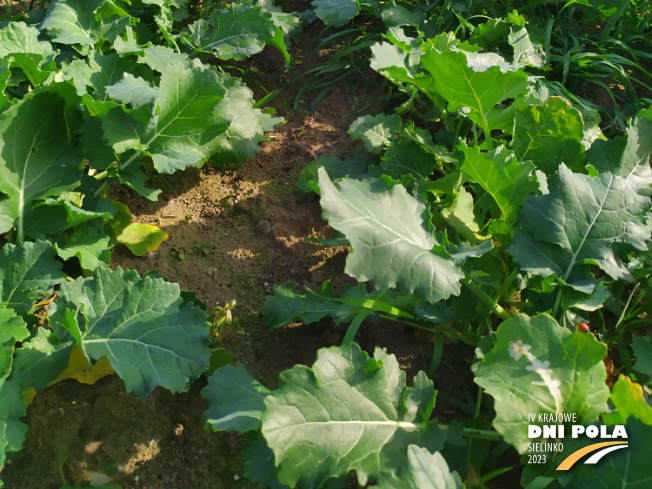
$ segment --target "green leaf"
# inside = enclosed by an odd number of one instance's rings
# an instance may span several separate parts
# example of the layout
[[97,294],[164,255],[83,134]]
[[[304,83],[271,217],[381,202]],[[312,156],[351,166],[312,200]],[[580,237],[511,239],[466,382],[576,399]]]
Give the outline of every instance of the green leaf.
[[402,26],[420,26],[425,19],[424,13],[418,9],[411,10],[401,5],[398,5],[393,2],[390,4],[379,13],[384,23],[387,28]]
[[354,139],[362,139],[368,151],[373,152],[377,152],[387,146],[390,146],[394,141],[397,133],[401,126],[401,120],[399,116],[395,114],[387,115],[382,113],[376,116],[369,115],[361,116],[352,123],[348,131],[349,135]]
[[27,405],[22,402],[21,391],[17,382],[7,380],[11,370],[16,342],[25,340],[29,335],[29,331],[24,321],[11,309],[0,304],[0,433],[0,469],[4,466],[6,453],[20,450],[24,439],[24,435],[27,427],[18,420],[26,413]]
[[510,26],[510,30],[508,38],[508,42],[514,48],[514,64],[523,64],[537,68],[541,68],[545,66],[546,62],[546,55],[542,46],[532,42],[525,26]]
[[381,478],[378,484],[372,487],[379,489],[463,489],[464,486],[456,473],[451,474],[447,464],[443,456],[439,453],[430,453],[427,449],[419,447],[415,445],[410,445],[407,450],[407,464],[399,469],[398,477],[392,474]]
[[0,378],[3,379],[9,375],[13,359],[14,347],[16,342],[25,340],[29,335],[29,331],[26,324],[20,317],[16,315],[15,311],[0,304],[0,324],[3,326],[0,330]]
[[587,152],[587,159],[601,174],[607,172],[627,180],[627,186],[635,188],[638,192],[648,195],[650,194],[650,184],[652,180],[652,170],[649,164],[650,153],[652,152],[652,121],[646,117],[642,116],[634,120],[632,124],[627,128],[626,135],[608,140],[596,140]]
[[186,68],[191,67],[191,60],[186,54],[178,53],[169,47],[154,45],[142,49],[143,53],[139,58],[139,63],[143,63],[155,70],[162,73],[168,65],[179,64]]
[[[156,201],[161,191],[160,189],[150,189],[144,186],[148,177],[142,171],[138,165],[131,165],[126,168],[120,168],[118,174],[119,182],[127,186],[146,198],[151,201]],[[125,159],[129,162],[129,157]]]
[[645,224],[650,206],[649,198],[639,194],[628,179],[606,172],[597,177],[572,173],[563,163],[559,169],[559,174],[548,179],[549,193],[526,200],[518,218],[523,230],[517,230],[513,242],[508,251],[524,270],[543,276],[554,274],[570,285],[585,278],[582,272],[583,263],[596,264],[614,279],[628,279],[630,274],[621,258],[623,251],[637,249],[646,251],[649,232]]
[[421,179],[426,180],[430,177],[436,165],[436,158],[432,155],[425,152],[417,143],[407,139],[403,139],[390,146],[384,156],[383,154],[381,165],[385,173],[396,179],[400,179],[403,175],[412,175]]
[[20,418],[24,416],[28,406],[22,400],[22,393],[19,385],[15,381],[2,378],[0,381],[0,469],[4,467],[7,453],[19,451],[22,447],[27,429],[27,425],[21,422]]
[[115,53],[100,55],[94,52],[89,55],[87,60],[76,59],[68,65],[63,67],[63,79],[73,80],[78,94],[82,96],[82,103],[93,117],[103,117],[112,109],[120,105],[112,100],[107,92],[106,88],[119,82],[123,79],[123,75],[133,69],[133,65],[128,59],[120,57]]
[[44,390],[68,365],[72,343],[68,341],[60,342],[57,336],[48,329],[44,328],[38,328],[35,334],[16,351],[12,375],[12,379],[20,384],[20,391],[25,391],[32,388],[37,392]]
[[37,86],[46,81],[56,68],[54,58],[56,54],[49,42],[38,40],[39,32],[35,27],[29,26],[22,22],[10,22],[4,29],[0,30],[0,58],[5,58],[9,68],[20,68],[25,74],[32,85]]
[[274,294],[267,297],[260,313],[266,318],[266,325],[271,329],[276,329],[290,323],[300,321],[306,324],[314,323],[330,315],[338,323],[348,317],[353,307],[339,302],[334,298],[331,282],[327,281],[322,284],[321,292],[303,294],[295,289],[293,283],[278,285],[274,287]]
[[[203,66],[187,68],[175,63],[163,71],[153,114],[147,105],[134,110],[114,109],[102,121],[105,136],[116,153],[124,153],[130,150],[144,151],[152,157],[155,168],[161,173],[171,173],[192,165],[200,166],[212,155],[223,162],[242,164],[259,149],[257,145],[264,133],[278,121],[254,108],[251,91],[240,81]],[[123,161],[120,171],[122,178],[129,176],[124,171],[137,159],[138,154],[128,153],[120,157]],[[130,174],[136,188],[144,188],[144,177]]]
[[110,259],[110,252],[111,248],[109,236],[103,234],[92,228],[79,228],[63,241],[55,244],[56,254],[65,260],[75,257],[78,258],[80,265],[86,270],[93,270],[98,267],[108,267]]
[[280,118],[274,118],[254,107],[253,95],[250,89],[237,78],[228,77],[223,81],[227,93],[215,109],[215,113],[223,118],[228,124],[228,128],[216,138],[211,145],[212,155],[212,161],[218,166],[232,168],[239,167],[252,157],[260,149],[258,145],[262,140],[265,132],[271,130],[284,120]]
[[261,433],[258,431],[247,433],[247,444],[241,452],[244,458],[245,474],[250,481],[259,483],[263,487],[270,489],[290,489],[285,485],[281,485],[278,481],[278,469],[275,464],[274,459],[274,455]]
[[[493,53],[446,52],[439,54],[432,50],[421,56],[421,61],[424,67],[432,76],[433,89],[447,100],[449,104],[448,110],[454,112],[464,108],[470,109],[468,117],[482,127],[485,131],[493,129],[490,120],[497,118],[502,110],[496,105],[526,92],[529,84],[527,74],[521,69],[505,63],[504,59]],[[425,93],[431,97],[432,90],[426,89]]]
[[633,335],[632,338],[632,349],[637,362],[634,365],[634,369],[648,376],[649,379],[652,380],[652,338]]
[[489,152],[483,152],[477,147],[467,147],[463,145],[459,147],[464,155],[461,170],[474,182],[478,184],[492,197],[500,212],[502,219],[510,225],[514,223],[519,208],[527,198],[538,192],[538,184],[533,165],[529,163],[519,163],[514,157],[514,153],[506,150],[501,146]]
[[360,6],[357,0],[315,0],[312,4],[314,8],[314,13],[326,26],[339,27],[345,24],[351,19],[357,15],[360,10]]
[[[594,465],[590,464],[578,463],[571,469],[562,475],[562,482],[565,487],[576,489],[609,489],[613,488],[642,489],[649,487],[652,478],[650,474],[649,460],[649,441],[652,436],[652,426],[647,425],[636,419],[630,418],[626,424],[628,447],[609,454],[606,459]],[[583,447],[580,441],[570,440],[570,443],[564,443],[564,452],[560,456],[566,456]]]
[[377,290],[385,290],[398,286],[408,294],[414,293],[432,303],[460,293],[460,280],[464,275],[451,258],[432,251],[436,241],[423,218],[426,208],[421,200],[408,194],[404,187],[397,185],[388,190],[380,181],[344,179],[334,185],[321,167],[318,172],[323,214],[333,228],[343,233],[352,245],[353,250],[347,257],[345,272],[360,281],[373,281]]
[[264,400],[272,392],[254,379],[247,371],[243,364],[227,365],[217,370],[209,377],[207,386],[202,390],[202,397],[208,402],[208,408],[203,414],[203,421],[215,431],[238,431],[243,432],[260,429],[263,412],[265,407]]
[[550,97],[543,106],[529,105],[523,105],[515,109],[514,120],[514,137],[512,147],[519,161],[531,160],[537,168],[549,175],[554,174],[563,161],[568,167],[581,160],[583,151],[581,143],[584,136],[583,120],[579,111],[572,107],[568,101],[560,97]]
[[[7,194],[8,198],[0,209],[6,219],[0,222],[13,222],[17,219],[17,236],[19,243],[24,237],[24,215],[34,199],[43,199],[50,196],[57,196],[62,192],[73,189],[79,184],[81,173],[78,167],[83,159],[71,142],[65,122],[64,109],[66,102],[59,96],[47,91],[28,95],[21,101],[0,114],[0,132],[3,136],[0,140],[0,192]],[[7,232],[12,226],[0,228],[0,233]]]
[[[9,96],[5,95],[5,88],[7,87],[7,83],[10,78],[11,74],[11,70],[9,68],[9,60],[0,57],[0,110],[4,109],[5,106],[9,104],[10,100]],[[2,213],[0,210],[0,228],[4,227],[3,226],[2,221]]]
[[61,270],[62,264],[54,259],[54,251],[50,243],[43,241],[27,242],[20,245],[6,244],[0,250],[0,297],[7,307],[11,308],[20,313],[30,311],[34,303],[43,299],[45,295],[51,293],[55,285],[64,282],[64,276]]
[[50,2],[46,16],[41,25],[41,29],[49,30],[54,42],[65,44],[91,45],[101,39],[106,38],[112,43],[116,36],[122,33],[129,24],[129,18],[113,19],[114,15],[118,10],[109,8],[102,13],[102,7],[108,0],[55,0]]
[[146,81],[142,78],[133,76],[129,73],[124,73],[123,78],[114,84],[106,87],[106,94],[123,104],[130,104],[134,109],[153,102],[157,95],[157,89],[153,87]]
[[240,60],[262,51],[266,38],[273,38],[276,27],[272,19],[272,14],[257,6],[238,4],[229,4],[225,9],[215,11],[208,21],[200,19],[188,27],[189,36],[197,50],[215,54],[218,58]]
[[324,155],[319,157],[314,161],[308,164],[302,171],[297,181],[297,187],[305,192],[314,192],[319,193],[318,182],[318,170],[323,167],[333,182],[347,177],[352,178],[359,177],[367,172],[371,158],[370,152],[362,151],[353,151],[350,156],[342,160],[338,156],[328,155]]
[[[197,378],[209,365],[209,354],[205,312],[188,302],[180,309],[183,302],[178,285],[158,278],[146,277],[141,280],[136,272],[98,268],[91,277],[63,284],[59,291],[59,300],[51,305],[48,312],[51,328],[63,342],[58,348],[73,341],[74,336],[80,337],[80,345],[89,359],[96,360],[105,357],[123,380],[128,391],[144,396],[160,385],[174,392],[186,391],[190,380]],[[64,320],[68,310],[76,311],[76,324],[72,325]]]
[[470,243],[476,243],[484,238],[479,235],[480,229],[475,217],[474,210],[474,202],[472,194],[464,189],[464,187],[460,187],[457,198],[451,206],[441,210],[441,215],[443,219],[459,233]]
[[621,375],[618,380],[613,386],[610,398],[617,410],[614,412],[602,414],[602,421],[608,425],[612,425],[625,424],[630,416],[632,416],[649,426],[652,426],[652,408],[646,401],[642,386],[633,382],[627,377]]
[[496,414],[493,425],[500,434],[522,454],[528,451],[528,443],[534,442],[528,436],[529,415],[564,413],[575,413],[579,423],[593,422],[608,409],[606,402],[609,396],[609,390],[605,383],[606,373],[602,360],[606,355],[608,349],[591,335],[576,330],[573,334],[546,314],[531,318],[522,314],[501,323],[496,334],[494,348],[475,365],[475,382],[482,387],[494,398]]
[[[426,444],[431,451],[440,449],[444,441],[434,421],[428,421],[421,412],[406,409],[405,399],[413,396],[412,389],[405,386],[405,375],[399,368],[396,358],[378,347],[372,360],[353,343],[344,346],[320,350],[312,369],[298,365],[280,375],[278,389],[265,398],[262,432],[275,457],[280,482],[291,487],[298,485],[307,488],[321,487],[329,479],[343,476],[355,470],[360,484],[365,485],[369,478],[378,477],[382,471],[395,464],[400,464],[408,445],[413,443]],[[430,384],[428,405],[434,395],[434,390]]]

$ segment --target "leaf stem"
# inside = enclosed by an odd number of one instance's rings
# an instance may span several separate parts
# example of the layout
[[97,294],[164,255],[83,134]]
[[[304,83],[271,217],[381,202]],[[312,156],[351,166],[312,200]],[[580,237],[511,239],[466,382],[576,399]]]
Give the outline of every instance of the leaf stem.
[[[94,199],[102,196],[102,195],[108,188],[113,182],[116,178],[108,178],[96,191],[93,195]],[[125,170],[132,162],[140,157],[139,151],[135,150],[134,154],[123,164],[120,166],[120,170]]]
[[457,340],[462,342],[470,346],[475,347],[476,343],[453,329],[442,323],[439,323],[433,327],[426,327],[418,323],[408,321],[401,317],[390,316],[385,314],[378,314],[378,317],[389,320],[399,322],[408,326],[430,332],[434,332],[438,329],[445,334],[452,336]]
[[509,319],[513,316],[509,313],[496,302],[487,294],[483,291],[481,287],[474,282],[469,278],[465,278],[460,282],[468,287],[471,292],[482,302],[490,308],[492,312],[502,319],[505,320]]
[[462,433],[462,436],[469,438],[475,439],[479,439],[491,441],[502,441],[502,435],[495,431],[475,429],[476,428],[465,428]]

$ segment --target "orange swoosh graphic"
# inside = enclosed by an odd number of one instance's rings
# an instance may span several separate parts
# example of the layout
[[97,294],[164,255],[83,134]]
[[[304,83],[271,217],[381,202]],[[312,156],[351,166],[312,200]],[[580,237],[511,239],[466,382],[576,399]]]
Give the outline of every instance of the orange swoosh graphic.
[[615,441],[611,442],[604,442],[593,444],[583,448],[576,451],[570,455],[558,466],[556,470],[567,470],[571,468],[577,461],[585,455],[589,453],[604,447],[615,445],[625,445],[629,442]]

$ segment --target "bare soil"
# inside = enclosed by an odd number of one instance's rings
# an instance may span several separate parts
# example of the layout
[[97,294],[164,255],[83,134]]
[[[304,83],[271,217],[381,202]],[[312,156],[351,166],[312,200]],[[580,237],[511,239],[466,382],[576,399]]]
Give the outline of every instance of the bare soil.
[[[297,364],[313,364],[318,349],[338,344],[344,331],[335,329],[329,320],[308,326],[296,325],[269,333],[258,311],[275,285],[292,281],[297,287],[320,288],[322,280],[331,279],[336,289],[353,280],[343,273],[347,249],[322,246],[303,240],[312,233],[325,238],[331,231],[321,219],[318,197],[304,194],[294,186],[301,169],[324,153],[345,156],[358,147],[345,132],[358,114],[352,114],[353,101],[348,98],[343,84],[317,104],[318,114],[308,110],[290,111],[300,80],[271,103],[286,122],[268,135],[258,154],[237,171],[222,171],[208,164],[202,169],[191,169],[162,179],[154,177],[148,183],[163,190],[158,202],[149,202],[124,187],[114,187],[109,197],[128,205],[137,222],[155,224],[170,234],[158,251],[137,258],[120,245],[114,249],[111,266],[134,269],[143,274],[154,269],[186,290],[192,290],[210,307],[237,299],[235,313],[246,333],[226,335],[221,345],[233,353],[234,361],[244,363],[254,377],[269,387],[275,387],[278,373]],[[64,484],[86,487],[103,473],[123,489],[196,489],[257,488],[245,479],[240,451],[245,441],[239,434],[207,432],[200,419],[206,407],[200,393],[206,379],[196,381],[186,394],[173,395],[160,388],[144,399],[126,393],[120,379],[112,375],[90,386],[64,381],[36,396],[24,421],[30,426],[23,450],[11,456],[1,478],[9,489],[55,489]],[[395,324],[363,325],[356,340],[370,353],[377,344],[396,354],[409,379],[430,362],[432,343]],[[321,27],[316,24],[301,35],[293,50],[293,58],[304,61],[289,76],[281,58],[268,50],[253,59],[261,84],[273,90],[324,59],[308,51]],[[437,390],[466,402],[471,381],[469,367],[473,351],[458,345],[447,345],[444,361],[434,380]],[[440,399],[437,406],[437,415],[446,421],[456,414],[455,408]],[[384,108],[376,103],[367,112],[378,113]],[[190,252],[202,244],[209,254]]]

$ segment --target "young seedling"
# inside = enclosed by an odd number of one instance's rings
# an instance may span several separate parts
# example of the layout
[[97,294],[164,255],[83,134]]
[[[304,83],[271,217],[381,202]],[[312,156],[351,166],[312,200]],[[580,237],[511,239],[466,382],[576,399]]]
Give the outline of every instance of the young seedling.
[[230,332],[234,332],[242,335],[245,332],[240,328],[238,319],[232,315],[232,311],[236,305],[236,300],[229,301],[222,306],[216,306],[208,317],[208,321],[211,323],[210,334],[214,344],[219,344],[224,336]]
[[181,247],[177,246],[173,246],[171,250],[171,254],[172,256],[182,262],[185,258],[185,253]]
[[206,256],[211,253],[209,249],[208,249],[212,244],[212,240],[211,242],[210,240],[203,243],[194,246],[190,251],[191,254],[198,254],[202,256]]

